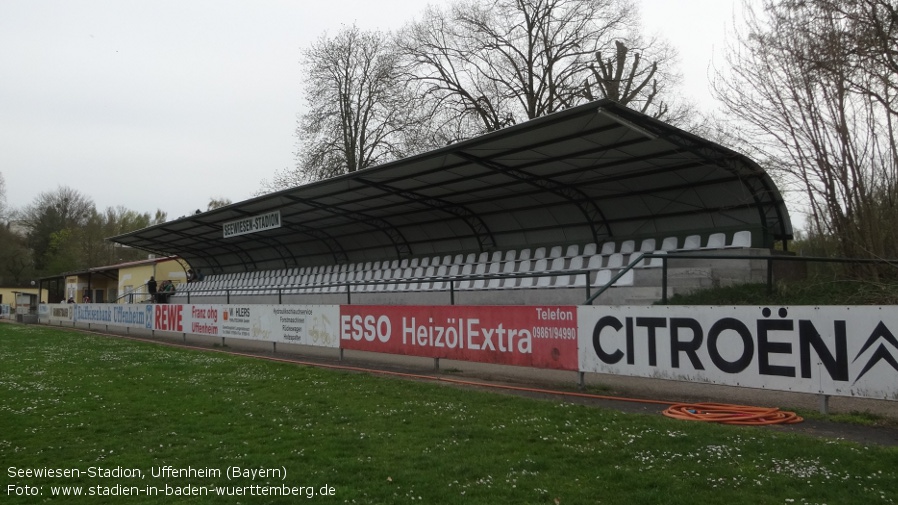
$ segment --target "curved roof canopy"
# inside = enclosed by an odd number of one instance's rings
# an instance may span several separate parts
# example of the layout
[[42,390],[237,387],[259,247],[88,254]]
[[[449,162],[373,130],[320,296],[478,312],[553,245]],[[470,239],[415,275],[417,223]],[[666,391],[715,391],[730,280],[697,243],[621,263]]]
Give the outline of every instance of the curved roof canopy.
[[[219,273],[444,254],[603,241],[617,237],[659,236],[745,228],[761,235],[765,244],[792,238],[791,223],[782,197],[768,174],[749,158],[607,100],[599,100],[413,157],[278,192],[111,238],[114,242],[188,260],[193,267]],[[225,224],[279,211],[279,226],[252,232]]]

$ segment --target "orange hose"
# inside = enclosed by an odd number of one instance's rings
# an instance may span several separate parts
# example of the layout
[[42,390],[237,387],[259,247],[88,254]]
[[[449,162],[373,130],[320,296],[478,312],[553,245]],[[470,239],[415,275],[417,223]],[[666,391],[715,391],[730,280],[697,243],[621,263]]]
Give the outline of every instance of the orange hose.
[[76,331],[174,347],[213,352],[321,368],[377,374],[479,387],[583,398],[651,404],[672,405],[661,413],[666,416],[677,419],[710,422],[735,425],[756,425],[789,424],[802,422],[803,418],[793,412],[781,411],[776,408],[746,406],[714,403],[672,404],[668,401],[624,397],[496,384],[412,373],[391,371],[344,365],[329,364],[231,351],[177,343],[77,328],[72,327]]
[[664,410],[663,415],[676,419],[707,422],[714,422],[733,425],[755,425],[792,424],[802,422],[803,418],[792,412],[784,411],[774,408],[712,403],[698,403],[694,404],[675,404]]

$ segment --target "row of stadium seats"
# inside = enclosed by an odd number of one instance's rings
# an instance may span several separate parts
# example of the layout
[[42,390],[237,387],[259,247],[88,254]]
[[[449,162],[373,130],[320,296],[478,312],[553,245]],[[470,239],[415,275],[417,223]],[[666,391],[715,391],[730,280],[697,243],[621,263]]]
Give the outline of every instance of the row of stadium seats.
[[[676,251],[751,247],[751,234],[746,231],[735,233],[729,242],[723,233],[710,234],[704,242],[699,235],[690,235],[680,244],[676,236],[663,239],[659,248],[654,238],[640,240],[638,249],[636,240],[606,241],[599,247],[595,244],[560,246],[515,250],[450,255],[335,265],[326,265],[275,270],[209,275],[202,281],[180,286],[177,296],[186,296],[188,291],[196,294],[219,296],[229,292],[236,295],[271,294],[340,293],[349,289],[354,292],[474,290],[566,288],[604,287],[631,260],[643,253],[665,253]],[[634,266],[639,269],[661,267],[661,258],[649,258]],[[629,269],[614,285],[633,285],[634,272]]]

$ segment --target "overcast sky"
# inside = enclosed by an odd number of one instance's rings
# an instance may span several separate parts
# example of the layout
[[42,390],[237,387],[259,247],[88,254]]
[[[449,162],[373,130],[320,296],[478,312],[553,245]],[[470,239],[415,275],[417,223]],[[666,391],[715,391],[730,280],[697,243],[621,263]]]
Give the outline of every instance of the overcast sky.
[[[363,28],[395,29],[420,14],[427,2],[415,0],[335,0],[312,2],[305,0],[150,0],[0,0],[0,172],[5,177],[8,206],[22,209],[40,193],[68,185],[93,200],[99,210],[120,205],[139,212],[165,211],[171,219],[205,208],[211,197],[240,201],[252,197],[264,179],[294,164],[296,118],[303,105],[299,62],[302,50],[324,33],[355,23]],[[664,37],[679,51],[686,95],[701,106],[712,107],[708,93],[708,68],[713,56],[718,57],[740,0],[634,0],[640,2],[644,32]]]

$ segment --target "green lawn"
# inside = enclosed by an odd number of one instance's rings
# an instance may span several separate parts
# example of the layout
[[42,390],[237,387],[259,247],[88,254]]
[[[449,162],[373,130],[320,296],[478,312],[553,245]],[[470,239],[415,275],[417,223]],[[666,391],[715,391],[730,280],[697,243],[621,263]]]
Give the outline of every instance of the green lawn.
[[[898,450],[783,434],[764,428],[709,425],[668,419],[660,415],[632,415],[555,401],[542,401],[426,383],[334,371],[89,335],[54,328],[1,324],[0,329],[0,457],[3,463],[1,503],[294,503],[299,502],[377,504],[684,504],[705,503],[750,504],[873,504],[898,502]],[[81,493],[141,492],[140,496],[53,497],[64,486],[80,486]],[[302,497],[261,496],[217,497],[216,489],[257,493],[301,489]],[[46,470],[81,471],[82,475],[39,477],[27,473]],[[304,497],[310,485],[316,494],[328,485],[333,496]],[[209,493],[205,496],[162,496],[168,492]],[[240,475],[229,481],[227,472],[238,467]],[[171,475],[192,468],[196,475]],[[34,490],[40,496],[16,496]],[[134,470],[136,477],[116,476]]]

